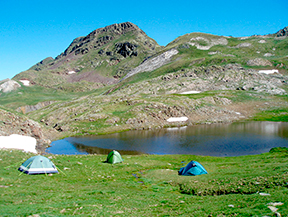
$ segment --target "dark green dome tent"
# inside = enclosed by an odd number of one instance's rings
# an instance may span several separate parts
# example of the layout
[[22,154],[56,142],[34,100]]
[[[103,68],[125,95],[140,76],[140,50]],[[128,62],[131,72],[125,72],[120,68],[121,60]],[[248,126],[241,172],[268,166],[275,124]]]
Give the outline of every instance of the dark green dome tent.
[[40,156],[35,156],[30,158],[23,163],[18,169],[20,171],[30,175],[37,174],[43,174],[58,173],[58,171],[56,167],[53,163],[53,162],[48,159],[48,158],[38,155]]
[[123,162],[123,160],[119,152],[114,150],[110,152],[107,157],[106,163],[112,163],[110,164],[119,163]]
[[192,176],[200,175],[205,174],[207,174],[208,173],[204,167],[199,163],[196,161],[192,161],[188,163],[185,167],[181,168],[178,172],[179,175]]

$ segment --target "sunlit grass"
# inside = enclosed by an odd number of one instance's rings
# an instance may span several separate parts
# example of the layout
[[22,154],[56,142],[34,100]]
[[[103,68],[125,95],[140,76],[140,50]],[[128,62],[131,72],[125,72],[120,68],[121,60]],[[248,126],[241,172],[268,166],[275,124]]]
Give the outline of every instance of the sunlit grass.
[[[166,155],[162,156],[150,155],[133,156],[129,155],[123,155],[124,163],[111,165],[104,163],[106,156],[100,155],[67,156],[63,155],[50,156],[52,161],[62,172],[53,176],[21,174],[17,169],[24,161],[33,155],[17,151],[0,151],[0,175],[1,199],[0,197],[0,216],[27,216],[35,214],[42,216],[70,216],[74,215],[95,216],[153,216],[157,215],[164,216],[175,216],[180,215],[189,216],[226,215],[255,216],[274,215],[268,207],[268,203],[275,202],[284,202],[283,206],[278,206],[278,212],[284,215],[288,213],[288,209],[285,204],[287,199],[287,152],[285,148],[282,152],[268,153],[254,156],[228,157],[223,158],[186,155]],[[178,176],[178,170],[191,160],[195,160],[201,163],[208,171],[207,175],[191,177]],[[268,196],[261,196],[257,191],[271,194]],[[237,188],[237,192],[230,190]]]

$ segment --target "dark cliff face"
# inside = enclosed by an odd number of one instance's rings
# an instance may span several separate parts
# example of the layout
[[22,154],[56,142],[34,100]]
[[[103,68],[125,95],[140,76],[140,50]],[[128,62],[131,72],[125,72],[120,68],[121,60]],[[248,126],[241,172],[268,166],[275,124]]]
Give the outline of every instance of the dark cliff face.
[[280,30],[276,33],[276,37],[279,37],[288,36],[288,26]]
[[129,32],[135,32],[136,34],[140,34],[144,36],[144,37],[148,37],[147,36],[144,31],[142,31],[139,27],[134,24],[129,22],[124,22],[126,23],[115,24],[107,26],[106,27],[97,29],[91,32],[91,33],[84,37],[79,37],[73,40],[73,41],[65,51],[55,59],[58,59],[62,57],[74,52],[76,54],[75,55],[88,53],[91,49],[97,49],[101,47],[109,42],[113,40],[118,36],[124,35],[125,34]]

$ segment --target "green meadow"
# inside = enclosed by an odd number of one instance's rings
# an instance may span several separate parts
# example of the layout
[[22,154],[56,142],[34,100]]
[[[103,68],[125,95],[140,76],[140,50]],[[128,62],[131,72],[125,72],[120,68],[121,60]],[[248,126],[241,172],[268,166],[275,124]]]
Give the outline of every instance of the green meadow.
[[[288,152],[287,148],[277,148],[267,153],[251,156],[227,157],[217,157],[186,155],[122,155],[124,162],[117,164],[105,164],[106,156],[102,155],[46,155],[58,168],[60,174],[46,175],[27,175],[17,170],[20,165],[33,154],[12,150],[0,150],[0,157],[0,216],[7,216],[139,216],[276,216],[271,207],[278,209],[277,213],[287,217],[288,211],[287,201],[288,195]],[[207,170],[209,174],[197,176],[178,176],[178,170],[192,160],[200,162]]]

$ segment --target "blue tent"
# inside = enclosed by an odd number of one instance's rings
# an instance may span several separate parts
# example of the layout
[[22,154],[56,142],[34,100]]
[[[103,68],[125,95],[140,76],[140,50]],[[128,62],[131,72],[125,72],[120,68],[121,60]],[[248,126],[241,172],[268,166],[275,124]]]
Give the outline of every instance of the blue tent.
[[181,168],[178,172],[179,175],[192,176],[200,175],[205,174],[207,174],[208,173],[204,167],[199,163],[196,161],[192,161],[188,163],[185,167]]

